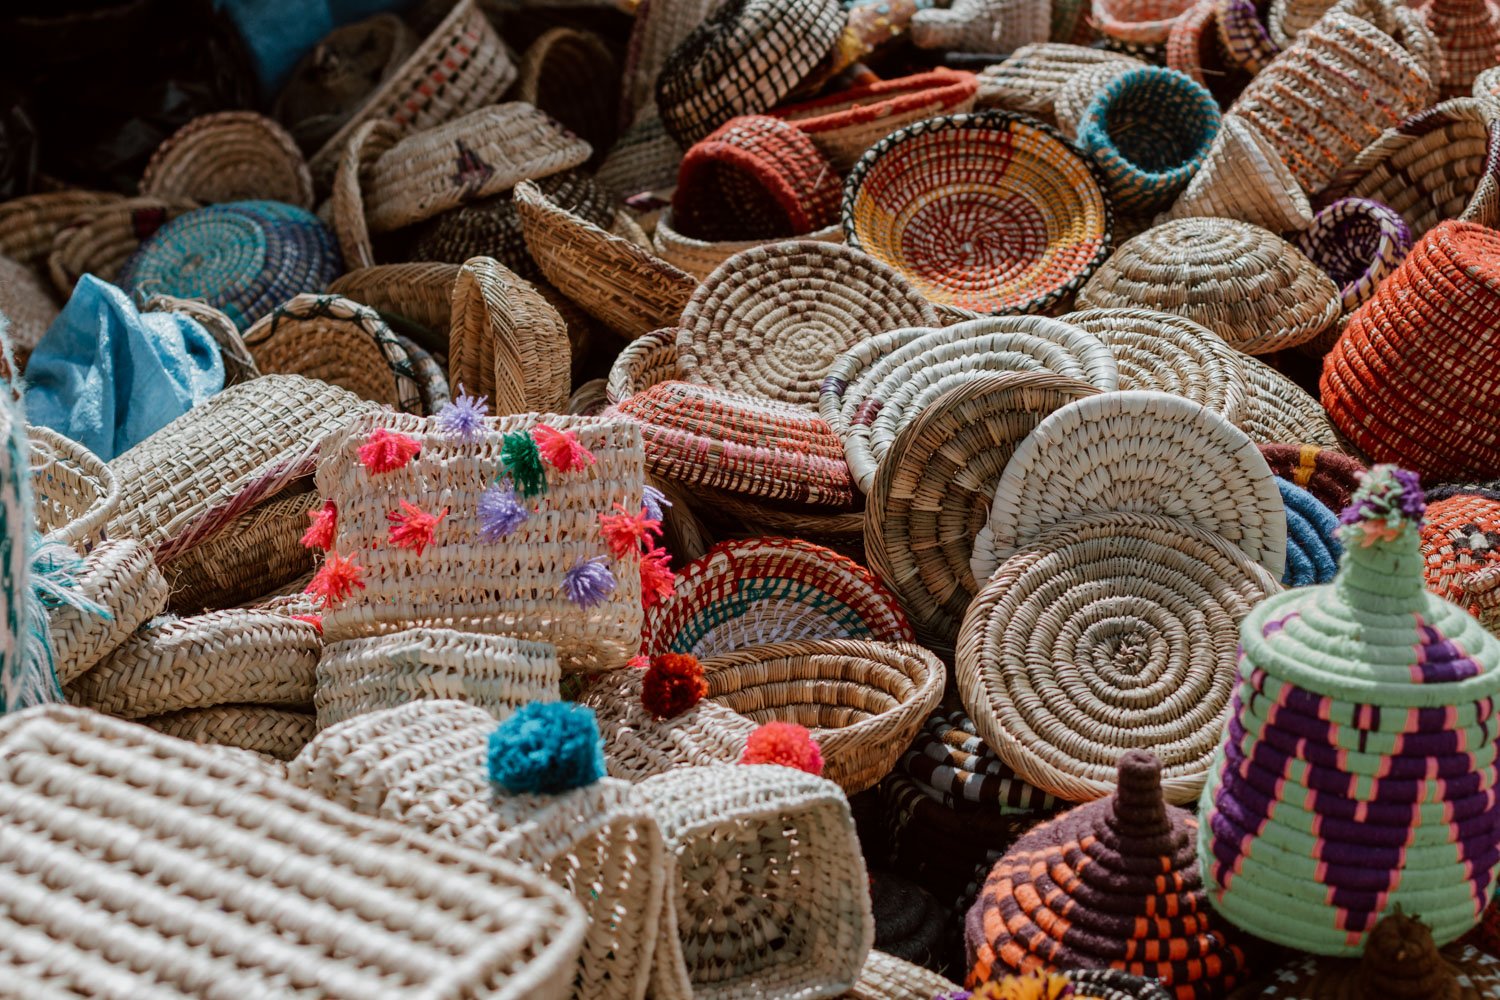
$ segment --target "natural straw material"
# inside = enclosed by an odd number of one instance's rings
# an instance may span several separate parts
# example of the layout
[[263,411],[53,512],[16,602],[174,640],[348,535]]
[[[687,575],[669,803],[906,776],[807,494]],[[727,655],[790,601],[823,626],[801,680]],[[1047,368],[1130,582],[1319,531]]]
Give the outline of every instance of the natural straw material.
[[318,150],[344,124],[381,82],[396,73],[419,40],[396,14],[383,13],[335,28],[299,60],[280,89],[271,113],[288,130],[305,153]]
[[47,269],[55,289],[63,296],[69,296],[83,274],[91,274],[106,281],[115,281],[123,264],[143,242],[168,222],[199,207],[196,201],[181,198],[139,197],[105,203],[81,212],[55,235],[47,261]]
[[182,552],[162,567],[171,589],[171,607],[175,612],[190,614],[239,605],[308,574],[315,569],[312,552],[300,542],[308,526],[308,515],[322,504],[305,479],[290,485],[286,490],[233,519],[213,536]]
[[1249,387],[1246,416],[1238,424],[1257,444],[1284,442],[1308,443],[1345,452],[1343,440],[1320,402],[1285,375],[1253,357],[1245,356],[1240,359]]
[[871,949],[854,987],[842,996],[841,1000],[929,1000],[957,990],[956,985],[932,970],[878,950]]
[[596,162],[618,137],[618,105],[615,92],[620,81],[621,68],[606,41],[594,32],[558,27],[543,32],[525,51],[518,65],[518,77],[510,96],[534,106],[555,119],[590,145]]
[[70,702],[121,717],[135,718],[190,708],[207,708],[235,702],[310,708],[313,699],[314,675],[322,643],[316,626],[273,613],[230,609],[190,618],[162,617],[141,628],[92,669],[70,683],[66,690]]
[[262,754],[280,761],[291,761],[307,744],[317,732],[315,717],[309,712],[254,705],[225,705],[202,709],[190,709],[139,719],[139,723],[158,732],[194,743],[230,747]]
[[1077,289],[1108,253],[1112,229],[1110,209],[1091,166],[1052,129],[1013,113],[991,111],[934,118],[908,126],[880,141],[865,154],[847,179],[842,213],[847,241],[900,271],[933,303],[986,313],[1041,311]]
[[1053,410],[1098,391],[1085,383],[1052,373],[1027,371],[978,374],[938,396],[897,433],[872,482],[866,505],[864,543],[871,567],[895,592],[921,638],[940,647],[952,648],[962,617],[982,581],[976,581],[970,567],[974,544],[993,501],[994,487],[1017,445]]
[[1231,113],[1224,116],[1218,136],[1186,188],[1167,213],[1169,218],[1178,219],[1199,216],[1217,216],[1240,220],[1277,232],[1305,229],[1313,219],[1312,208],[1305,193],[1277,152],[1255,128],[1238,115]]
[[702,659],[768,643],[805,639],[846,638],[891,642],[912,641],[914,636],[904,615],[882,583],[865,568],[825,548],[795,539],[769,537],[719,543],[704,556],[680,568],[673,595],[647,611],[642,650],[647,656],[665,652],[690,653]]
[[31,488],[36,517],[36,528],[49,539],[73,547],[83,554],[107,537],[107,524],[119,506],[121,488],[110,467],[82,445],[48,428],[32,425],[26,431],[30,444]]
[[527,281],[489,257],[475,257],[464,262],[453,284],[449,338],[449,379],[454,388],[461,385],[469,395],[489,398],[492,413],[559,412],[568,394],[572,356],[567,327],[555,308]]
[[1184,73],[1210,89],[1222,107],[1228,107],[1250,81],[1251,74],[1229,58],[1218,35],[1218,0],[1198,0],[1171,27],[1165,47],[1165,62],[1168,67]]
[[62,228],[86,210],[122,199],[119,194],[78,190],[65,190],[28,195],[0,202],[0,255],[32,267],[41,265],[51,250],[55,236]]
[[276,200],[310,210],[313,206],[312,176],[293,138],[277,122],[251,111],[224,111],[197,117],[171,135],[155,150],[140,179],[141,195],[170,199],[184,199],[206,204],[254,199]]
[[700,285],[683,312],[677,339],[677,364],[681,379],[802,406],[816,406],[823,377],[837,357],[876,331],[937,324],[936,312],[899,273],[867,255],[839,245],[793,241],[750,250],[730,258]]
[[[738,253],[782,241],[778,238],[718,241],[711,241],[692,238],[677,231],[672,209],[668,207],[659,216],[651,238],[655,253],[664,261],[700,279],[706,278],[726,260]],[[841,244],[845,239],[841,223],[836,218],[832,224],[816,231],[799,236],[799,240]]]
[[1050,526],[1079,515],[1117,511],[1149,512],[1178,518],[1223,537],[1278,578],[1285,566],[1286,525],[1283,501],[1265,460],[1247,436],[1217,414],[1193,402],[1163,393],[1139,390],[1098,395],[1074,402],[1052,414],[1019,445],[997,484],[989,522],[976,541],[973,562],[975,580],[987,579],[997,566],[1015,552],[1028,549]]
[[1281,51],[1261,17],[1264,3],[1258,5],[1255,0],[1216,0],[1215,26],[1220,44],[1231,62],[1253,75],[1262,72]]
[[7,257],[0,256],[0,311],[7,319],[6,338],[17,353],[17,362],[23,365],[30,354],[57,317],[59,310],[52,293],[33,269]]
[[677,354],[678,328],[670,327],[647,334],[632,341],[623,348],[612,365],[607,382],[607,398],[610,405],[619,404],[659,383],[674,380],[678,377]]
[[1184,316],[1212,330],[1240,352],[1267,353],[1307,343],[1332,326],[1341,312],[1338,290],[1330,278],[1293,246],[1267,230],[1238,220],[1214,218],[1190,218],[1166,222],[1125,243],[1105,262],[1077,295],[1079,308],[1141,307]]
[[381,265],[351,270],[335,279],[328,287],[330,293],[347,297],[372,307],[384,314],[391,314],[422,326],[445,343],[449,331],[451,311],[450,298],[461,262],[448,263],[416,263]]
[[[132,724],[56,706],[6,719],[0,731],[7,825],[4,853],[5,936],[12,941],[47,940],[44,950],[11,949],[4,959],[6,982],[28,997],[78,991],[79,979],[107,978],[124,995],[200,994],[206,983],[231,984],[245,996],[270,996],[297,982],[329,998],[486,995],[507,1000],[562,1000],[568,996],[586,920],[566,894],[533,871],[353,814],[276,779],[221,750],[197,747]],[[51,887],[59,875],[72,887],[64,894]],[[265,876],[269,857],[275,857],[275,878]],[[102,835],[116,847],[101,849]]]
[[1202,788],[1228,715],[1235,682],[1238,624],[1255,605],[1280,589],[1274,578],[1224,539],[1182,519],[1142,513],[1119,512],[1077,517],[1044,533],[1001,563],[968,610],[959,638],[955,673],[961,697],[985,741],[1026,781],[1065,800],[1084,801],[1108,794],[1115,784],[1115,761],[1124,750],[1149,749],[1161,758],[1163,789],[1168,802],[1190,803]]
[[332,225],[347,267],[372,267],[376,262],[366,211],[364,188],[379,158],[400,141],[402,131],[395,123],[384,120],[372,120],[364,123],[354,130],[338,158],[328,205],[323,210],[325,218],[331,215]]
[[994,108],[1027,114],[1052,123],[1055,101],[1063,86],[1080,71],[1099,64],[1118,63],[1127,68],[1146,65],[1138,60],[1120,53],[1078,45],[1047,42],[1023,46],[998,63],[985,68],[979,75],[976,107],[983,109]]
[[1441,97],[1448,98],[1470,96],[1481,73],[1500,62],[1500,13],[1484,0],[1433,0],[1422,7],[1423,19],[1432,31],[1441,54],[1439,79]]
[[423,404],[414,366],[396,335],[372,308],[341,296],[303,293],[278,306],[244,332],[244,340],[260,371],[268,373],[295,374],[344,388],[362,398],[406,412],[422,412]]
[[548,643],[434,628],[416,628],[388,635],[334,643],[325,650],[317,668],[316,707],[319,730],[351,717],[420,700],[455,699],[479,706],[501,721],[530,701],[556,701],[561,677],[554,648]]
[[516,186],[515,197],[524,228],[526,243],[546,279],[590,314],[629,339],[676,322],[697,284],[696,279],[654,256],[631,241],[615,235],[557,206],[533,184],[524,182]]
[[49,612],[49,625],[53,647],[54,670],[60,684],[66,685],[91,669],[130,637],[137,629],[166,609],[170,589],[147,551],[134,541],[108,541],[97,545],[87,557],[77,578],[79,594],[105,609],[107,616],[88,613],[67,604]]
[[1101,33],[1116,40],[1145,45],[1160,45],[1166,42],[1173,24],[1193,6],[1193,0],[1093,0],[1091,6],[1093,23]]

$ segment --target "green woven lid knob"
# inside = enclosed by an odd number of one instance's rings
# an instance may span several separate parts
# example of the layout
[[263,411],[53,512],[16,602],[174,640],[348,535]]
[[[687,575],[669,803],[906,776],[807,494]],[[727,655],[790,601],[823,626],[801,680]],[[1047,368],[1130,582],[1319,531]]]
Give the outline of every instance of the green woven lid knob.
[[1417,474],[1391,465],[1379,465],[1370,471],[1341,515],[1340,538],[1345,548],[1340,571],[1335,585],[1341,597],[1353,608],[1385,614],[1414,610],[1425,590],[1420,534],[1426,504]]

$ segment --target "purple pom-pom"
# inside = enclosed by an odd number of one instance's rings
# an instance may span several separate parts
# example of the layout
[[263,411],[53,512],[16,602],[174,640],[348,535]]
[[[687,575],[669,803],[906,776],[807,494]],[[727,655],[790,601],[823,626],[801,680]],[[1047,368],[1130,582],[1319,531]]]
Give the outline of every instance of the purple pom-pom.
[[530,515],[518,500],[510,484],[506,481],[492,486],[481,495],[478,506],[478,513],[483,540],[489,542],[500,541],[516,530]]
[[1410,525],[1420,525],[1426,509],[1425,496],[1417,473],[1391,465],[1385,464],[1376,466],[1366,473],[1350,504],[1340,513],[1341,537],[1347,544],[1369,545],[1375,541],[1393,541]]
[[673,506],[660,490],[648,484],[644,486],[642,507],[649,519],[661,522],[664,518],[664,509]]
[[581,561],[564,575],[564,589],[569,599],[582,608],[589,609],[601,604],[616,588],[616,579],[606,564],[604,556]]
[[464,394],[462,384],[457,395],[452,401],[442,405],[435,417],[437,427],[444,433],[471,442],[483,428],[483,421],[489,412],[486,396],[474,397]]

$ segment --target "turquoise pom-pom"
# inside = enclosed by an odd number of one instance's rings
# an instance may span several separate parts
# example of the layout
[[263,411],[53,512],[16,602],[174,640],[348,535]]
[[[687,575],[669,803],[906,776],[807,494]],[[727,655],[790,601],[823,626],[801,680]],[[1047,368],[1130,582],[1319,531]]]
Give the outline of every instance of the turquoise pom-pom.
[[523,706],[494,730],[487,745],[490,780],[510,793],[557,793],[588,785],[603,777],[605,770],[602,740],[593,710],[587,707],[566,702],[532,702]]

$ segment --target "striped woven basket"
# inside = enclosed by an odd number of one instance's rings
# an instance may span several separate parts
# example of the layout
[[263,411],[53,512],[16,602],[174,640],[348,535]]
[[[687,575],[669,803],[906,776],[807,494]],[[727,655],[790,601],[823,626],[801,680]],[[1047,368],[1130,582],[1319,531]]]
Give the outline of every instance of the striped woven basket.
[[1168,67],[1184,73],[1209,88],[1223,108],[1229,108],[1253,76],[1229,58],[1218,35],[1218,0],[1197,0],[1170,28],[1165,48],[1165,62]]
[[251,111],[224,111],[197,117],[169,137],[156,149],[141,175],[140,190],[143,196],[194,201],[203,204],[259,199],[279,201],[310,210],[313,206],[312,178],[301,152],[291,136],[273,120]]
[[[778,238],[718,241],[701,240],[686,236],[678,231],[672,211],[669,206],[658,218],[652,234],[652,242],[656,254],[664,261],[701,280],[705,278],[731,257],[742,252],[782,241]],[[833,244],[842,244],[845,238],[841,223],[836,220],[827,227],[798,237],[801,241],[814,241]]]
[[1373,199],[1349,197],[1334,201],[1316,215],[1311,226],[1296,237],[1296,246],[1339,286],[1342,314],[1337,326],[1303,346],[1305,352],[1320,358],[1333,345],[1350,315],[1374,294],[1376,289],[1400,264],[1411,250],[1414,241],[1410,227],[1396,210]]
[[998,63],[987,67],[979,73],[976,106],[981,109],[993,108],[1023,113],[1055,124],[1054,111],[1056,99],[1063,86],[1080,71],[1100,64],[1117,63],[1129,68],[1146,65],[1138,60],[1112,51],[1080,45],[1048,42],[1023,46]]

